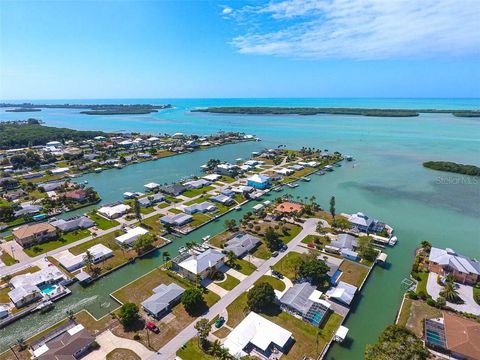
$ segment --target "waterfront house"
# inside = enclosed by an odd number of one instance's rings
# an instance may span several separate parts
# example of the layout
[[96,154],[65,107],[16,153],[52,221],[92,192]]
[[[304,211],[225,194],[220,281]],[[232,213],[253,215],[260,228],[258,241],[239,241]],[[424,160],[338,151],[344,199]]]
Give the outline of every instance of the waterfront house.
[[264,358],[270,358],[271,354],[275,354],[276,359],[280,357],[276,352],[284,353],[289,349],[293,342],[292,333],[278,325],[270,321],[258,314],[252,311],[232,330],[226,338],[223,345],[234,358],[239,358],[253,354],[259,354]]
[[183,206],[183,211],[188,214],[202,213],[213,212],[217,210],[217,207],[213,204],[207,201],[205,201],[201,203],[196,203],[191,205],[185,206]]
[[60,332],[56,329],[42,337],[40,341],[32,345],[33,354],[36,360],[79,359],[89,352],[92,344],[95,340],[95,337],[85,329],[83,325],[73,323],[65,328],[61,328]]
[[210,174],[203,176],[203,179],[208,180],[206,181],[214,182],[220,179],[221,177],[221,175],[215,174]]
[[193,216],[186,214],[175,214],[173,215],[167,215],[160,218],[160,222],[163,224],[173,226],[181,226],[185,225],[193,220]]
[[480,279],[480,262],[474,260],[462,255],[458,254],[453,250],[449,248],[443,249],[432,247],[428,259],[428,266],[429,270],[442,276],[446,276],[450,274],[455,278],[455,281],[469,285],[475,285]]
[[165,199],[163,195],[159,193],[155,193],[157,194],[153,194],[146,197],[141,198],[138,200],[140,205],[144,207],[148,207],[165,200],[163,199]]
[[294,170],[292,169],[286,168],[283,168],[275,170],[276,173],[280,175],[286,176],[290,175],[294,173]]
[[38,185],[39,188],[44,188],[42,189],[46,192],[56,190],[61,187],[65,184],[65,181],[54,181],[50,182],[47,182],[39,184]]
[[152,182],[145,184],[144,186],[147,191],[153,191],[159,188],[160,186],[159,184]]
[[9,292],[8,295],[10,299],[17,309],[25,306],[42,298],[41,290],[37,286],[31,285],[26,285],[14,289]]
[[231,197],[221,194],[220,194],[210,198],[211,201],[215,202],[228,206],[234,203],[234,201]]
[[16,179],[12,177],[2,177],[4,178],[0,178],[0,187],[5,190],[10,190],[15,188],[18,187],[19,183],[20,182]]
[[252,187],[256,189],[265,189],[271,186],[271,178],[263,174],[254,174],[247,179],[247,185]]
[[238,175],[239,170],[238,166],[228,163],[222,163],[224,164],[219,164],[215,169],[215,173],[219,173],[218,174],[227,176],[234,177],[237,175]]
[[148,232],[149,231],[144,228],[139,226],[132,229],[128,229],[126,233],[115,238],[115,242],[120,245],[124,245],[131,246],[136,239],[143,235],[147,234]]
[[192,180],[184,183],[183,185],[189,189],[199,189],[204,187],[210,185],[210,182],[204,179],[200,179],[196,180]]
[[445,354],[454,359],[462,359],[469,360],[480,359],[480,324],[476,321],[459,316],[443,310],[442,317],[431,319],[425,319],[424,331],[425,343],[427,347]]
[[218,251],[213,249],[209,249],[200,254],[189,255],[187,258],[183,259],[181,257],[174,262],[173,269],[186,278],[195,281],[198,275],[202,279],[209,277],[219,269],[224,263],[225,255]]
[[42,209],[42,207],[38,205],[26,204],[22,204],[19,209],[15,210],[13,215],[17,218],[22,216],[26,216],[33,215],[39,213]]
[[370,232],[382,232],[385,228],[385,224],[378,221],[378,220],[370,218],[365,214],[361,212],[357,212],[356,214],[353,214],[348,217],[349,222],[351,223],[353,228],[358,230],[358,231],[367,233]]
[[167,313],[174,305],[178,303],[182,296],[185,290],[181,287],[174,283],[168,285],[162,284],[158,286],[152,290],[154,294],[141,303],[142,307],[146,313],[155,318],[159,319]]
[[51,240],[57,237],[57,235],[55,227],[48,223],[37,223],[39,224],[25,225],[13,230],[12,234],[16,242],[20,244],[21,246],[26,247],[30,246],[34,244],[41,243],[46,241]]
[[2,319],[8,316],[9,314],[9,307],[6,305],[0,305],[0,319]]
[[225,189],[224,189],[220,191],[221,194],[229,197],[233,197],[235,194],[235,192],[231,189],[227,189],[229,188]]
[[87,229],[91,227],[95,226],[95,222],[89,218],[85,216],[80,216],[64,220],[66,219],[61,219],[50,222],[50,224],[63,232],[67,232],[74,231],[80,229]]
[[322,293],[316,289],[316,287],[306,282],[296,284],[288,289],[279,300],[281,305],[281,309],[319,328],[326,318],[330,309],[331,305],[326,301],[321,298]]
[[131,208],[129,205],[121,204],[116,204],[118,205],[109,206],[105,206],[101,207],[98,211],[98,213],[108,218],[113,219],[117,218],[127,213]]
[[299,171],[305,168],[303,167],[305,166],[303,166],[299,164],[293,164],[295,165],[291,165],[290,168],[291,169],[295,171]]
[[350,305],[357,291],[357,287],[342,281],[339,281],[337,285],[331,289],[327,291],[326,295],[331,299],[345,304]]
[[[85,258],[86,252],[76,255],[74,255],[68,250],[55,257],[61,266],[70,272],[77,270],[85,265]],[[88,251],[91,255],[93,264],[96,264],[104,260],[113,256],[113,251],[104,245],[102,244],[96,244],[88,249]]]
[[86,200],[87,196],[87,192],[83,189],[77,189],[65,193],[64,196],[68,199],[75,200],[73,201],[83,202]]
[[234,253],[236,257],[240,257],[251,251],[256,248],[261,241],[258,237],[245,233],[237,233],[227,241],[223,249],[224,253],[231,251]]
[[177,196],[181,195],[185,190],[186,192],[186,187],[182,185],[176,184],[169,184],[171,185],[162,186],[160,189],[160,191],[169,195],[176,196]]

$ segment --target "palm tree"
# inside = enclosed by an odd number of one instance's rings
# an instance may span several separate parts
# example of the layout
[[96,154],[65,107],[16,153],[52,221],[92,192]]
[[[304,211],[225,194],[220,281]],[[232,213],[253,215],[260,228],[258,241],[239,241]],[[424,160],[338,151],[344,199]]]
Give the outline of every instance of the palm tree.
[[192,249],[196,244],[196,242],[194,241],[190,241],[192,242],[187,242],[186,245],[187,249]]
[[93,255],[91,254],[89,250],[87,250],[83,258],[85,266],[86,266],[91,272],[94,259]]
[[230,250],[226,253],[227,261],[227,265],[231,267],[234,267],[236,258],[236,256],[234,252]]
[[222,348],[220,341],[218,339],[211,343],[211,345],[209,351],[212,356],[217,357],[219,354]]
[[140,204],[137,198],[134,198],[134,204],[133,202],[134,208],[135,216],[140,223],[142,222],[142,220],[141,209]]
[[227,348],[221,347],[217,355],[218,359],[223,360],[227,360],[232,359],[232,358]]
[[27,346],[26,347],[26,343],[24,339],[24,338],[21,337],[16,340],[20,350],[21,351],[25,350]]
[[168,251],[164,251],[162,256],[164,261],[165,262],[169,261],[171,258],[171,256]]
[[459,296],[457,291],[453,282],[446,282],[446,283],[443,289],[440,293],[440,295],[444,297],[447,301],[454,303],[458,303],[462,301],[461,297]]

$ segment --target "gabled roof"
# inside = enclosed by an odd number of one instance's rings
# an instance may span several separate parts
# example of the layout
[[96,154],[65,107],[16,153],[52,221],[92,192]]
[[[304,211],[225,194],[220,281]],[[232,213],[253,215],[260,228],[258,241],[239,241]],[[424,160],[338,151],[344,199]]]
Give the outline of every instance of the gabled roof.
[[23,226],[17,229],[12,232],[15,237],[19,239],[22,239],[27,238],[36,234],[39,233],[45,232],[50,233],[54,233],[55,229],[51,224],[47,223],[37,223],[39,224],[27,225]]
[[174,283],[167,285],[163,284],[153,289],[154,294],[140,304],[149,311],[154,314],[158,314],[164,310],[167,309],[171,302],[176,299],[183,294],[185,290],[181,287]]
[[209,249],[204,252],[198,255],[193,255],[178,264],[181,267],[194,274],[199,274],[209,268],[213,267],[219,263],[224,257],[224,255],[218,251],[213,249]]
[[462,273],[473,274],[480,275],[480,263],[457,253],[451,249],[443,249],[432,247],[430,251],[429,257],[429,261],[443,266],[449,266]]
[[259,238],[249,234],[239,233],[227,241],[226,245],[224,247],[224,251],[232,251],[237,257],[240,256],[256,247],[261,240]]
[[270,181],[270,177],[267,176],[263,174],[255,174],[251,176],[246,180],[249,181],[257,183],[264,183]]
[[280,300],[281,303],[290,307],[302,313],[306,313],[313,303],[309,298],[312,293],[316,290],[316,287],[312,285],[307,282],[296,284],[288,289],[283,295]]
[[338,235],[336,240],[332,240],[330,245],[333,246],[343,249],[347,249],[351,250],[358,245],[358,241],[357,238],[349,234],[343,234],[343,233]]
[[357,290],[357,287],[354,286],[342,281],[338,281],[340,282],[333,288],[327,291],[326,295],[330,297],[331,298],[338,300],[348,305],[351,303],[354,297]]
[[373,222],[374,221],[365,214],[360,212],[359,212],[355,214],[354,214],[349,217],[349,221],[353,224],[362,226],[366,227],[370,227]]

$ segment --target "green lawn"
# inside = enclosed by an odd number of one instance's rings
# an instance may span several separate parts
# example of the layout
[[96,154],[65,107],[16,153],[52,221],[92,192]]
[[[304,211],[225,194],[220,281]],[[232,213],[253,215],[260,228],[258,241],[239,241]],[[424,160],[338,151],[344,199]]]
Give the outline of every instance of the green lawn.
[[190,189],[181,194],[186,197],[190,198],[203,194],[214,189],[214,187],[210,186],[205,186],[205,187],[198,189]]
[[161,209],[165,208],[169,206],[169,204],[165,202],[160,202],[162,203],[157,204],[157,207]]
[[328,237],[324,236],[312,235],[307,235],[301,242],[305,244],[314,244],[315,246],[320,245],[323,247],[323,246],[328,245],[331,241]]
[[210,220],[212,218],[205,214],[198,213],[192,215],[193,219],[190,223],[189,225],[192,227],[196,227]]
[[290,279],[295,281],[296,274],[296,270],[302,258],[301,254],[294,252],[289,252],[286,256],[281,259],[278,263],[274,265],[274,269]]
[[152,216],[142,220],[142,224],[150,231],[157,234],[161,234],[164,232],[164,228],[162,224],[160,223],[159,218],[163,216],[163,214],[159,214]]
[[154,207],[152,206],[150,207],[140,207],[140,210],[141,214],[145,214],[143,215],[149,214],[155,211]]
[[8,253],[4,250],[1,255],[0,258],[5,265],[8,266],[12,265],[16,263],[15,259]]
[[102,230],[107,230],[119,225],[119,224],[120,223],[115,220],[110,220],[103,217],[95,213],[92,212],[87,215],[92,219],[92,220],[96,222],[98,228]]
[[224,281],[217,283],[216,284],[226,290],[231,290],[237,286],[240,282],[238,279],[228,274],[223,274],[226,275],[226,279]]
[[355,286],[360,287],[367,275],[369,270],[367,267],[348,260],[344,260],[338,269],[343,272],[342,273],[339,279],[340,280]]
[[178,209],[174,208],[172,208],[168,210],[170,213],[177,214],[182,213],[182,211]]
[[184,203],[184,205],[189,206],[189,205],[198,204],[209,200],[210,196],[206,195],[202,195],[204,196],[200,196],[200,197],[193,200],[187,201],[189,202]]
[[262,259],[266,260],[270,258],[272,254],[263,241],[257,248],[252,255],[261,259]]
[[426,287],[427,287],[428,273],[426,272],[420,272],[415,275],[418,275],[420,278],[420,282],[419,280],[417,285],[416,292],[418,293],[422,292],[426,295],[428,295],[428,293]]
[[248,254],[247,254],[244,259],[235,259],[235,265],[234,269],[245,275],[249,275],[251,274],[256,270],[256,266],[248,262]]
[[264,275],[258,279],[255,284],[265,283],[269,283],[275,289],[279,291],[284,291],[286,286],[284,282],[279,279],[272,276]]
[[236,180],[234,178],[227,176],[223,176],[218,180],[224,183],[232,183]]
[[177,352],[177,356],[178,356],[185,360],[189,359],[202,360],[215,360],[216,358],[203,352],[198,345],[198,339],[195,337],[182,346]]
[[91,234],[89,230],[80,230],[64,234],[61,238],[40,244],[24,249],[24,251],[28,256],[33,257],[37,256],[44,253],[48,252],[68,244],[75,242],[88,236]]
[[286,244],[288,243],[296,236],[301,232],[302,228],[301,226],[297,225],[287,224],[289,225],[286,225],[289,229],[288,233],[286,234],[281,233],[280,235],[280,239]]
[[72,254],[77,255],[82,253],[94,245],[98,244],[102,244],[108,247],[113,251],[121,249],[115,241],[115,237],[122,235],[124,232],[120,230],[115,230],[117,231],[112,232],[78,245],[71,248],[69,250]]

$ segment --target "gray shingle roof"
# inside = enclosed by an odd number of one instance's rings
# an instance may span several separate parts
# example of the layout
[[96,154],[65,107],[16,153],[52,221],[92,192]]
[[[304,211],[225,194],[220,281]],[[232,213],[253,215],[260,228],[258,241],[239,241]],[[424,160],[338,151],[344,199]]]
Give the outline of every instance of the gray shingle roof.
[[313,303],[313,301],[309,300],[310,295],[316,290],[316,287],[311,285],[307,282],[296,284],[287,290],[281,298],[280,301],[281,303],[294,309],[301,313],[306,313]]
[[183,294],[184,290],[183,288],[174,283],[167,285],[163,284],[153,289],[154,295],[142,302],[142,306],[151,313],[156,315],[160,313],[169,307],[170,303],[176,299]]
[[240,256],[256,247],[260,240],[259,238],[249,234],[240,233],[235,236],[229,240],[227,242],[224,248],[225,251],[232,251],[237,257]]

